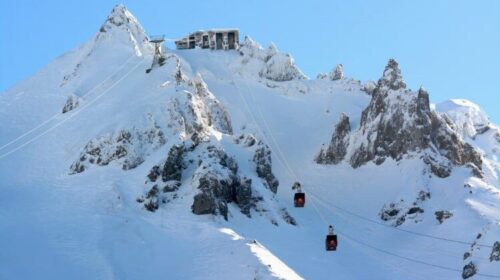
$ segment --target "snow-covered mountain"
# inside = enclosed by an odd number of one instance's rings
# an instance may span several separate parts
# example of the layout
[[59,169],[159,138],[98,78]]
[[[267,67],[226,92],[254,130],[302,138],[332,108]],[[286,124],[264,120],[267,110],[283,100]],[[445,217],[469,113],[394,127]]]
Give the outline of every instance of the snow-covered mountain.
[[[429,92],[407,89],[398,62],[390,59],[377,83],[344,77],[342,64],[336,65],[329,75],[319,74],[317,79],[308,79],[295,64],[292,55],[280,52],[273,43],[266,49],[247,36],[238,50],[218,51],[199,49],[165,51],[163,65],[154,64],[154,50],[142,25],[123,5],[117,5],[92,39],[57,59],[29,78],[0,95],[0,279],[150,279],[155,278],[180,279],[421,279],[500,278],[500,130],[473,102],[455,99],[437,105],[429,104]],[[325,252],[324,240],[328,225],[333,224],[340,240],[337,252]],[[306,208],[293,208],[293,182],[300,181],[306,194]]]

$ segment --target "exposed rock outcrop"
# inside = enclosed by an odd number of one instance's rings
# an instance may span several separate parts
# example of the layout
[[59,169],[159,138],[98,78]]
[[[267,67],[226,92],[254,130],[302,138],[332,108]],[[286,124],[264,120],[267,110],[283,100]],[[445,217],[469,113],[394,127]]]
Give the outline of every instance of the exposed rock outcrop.
[[493,246],[492,251],[489,258],[490,260],[490,262],[496,261],[500,261],[500,242],[498,241],[496,241]]
[[234,140],[236,144],[241,144],[245,147],[250,147],[254,146],[257,142],[257,139],[251,134],[242,134]]
[[172,199],[177,195],[173,193],[177,191],[181,184],[182,174],[186,164],[185,162],[186,148],[183,143],[177,145],[173,145],[170,149],[167,158],[163,164],[156,165],[152,167],[147,177],[146,185],[152,185],[151,189],[147,192],[145,196],[138,198],[138,203],[143,203],[146,209],[152,212],[156,211],[159,207],[160,203],[165,203]]
[[341,64],[339,64],[331,71],[330,76],[330,80],[332,80],[333,81],[342,79],[344,76],[343,69],[343,65]]
[[333,135],[329,145],[327,149],[322,149],[318,155],[315,160],[317,163],[324,164],[336,164],[343,160],[346,154],[349,143],[349,134],[351,130],[348,116],[342,113],[335,128],[335,131]]
[[135,168],[143,162],[145,157],[165,144],[166,140],[165,135],[155,123],[152,126],[144,130],[140,130],[135,128],[128,130],[123,129],[115,133],[98,137],[89,141],[83,149],[78,159],[70,166],[70,174],[80,173],[88,169],[90,165],[104,166],[114,161],[120,163],[123,170],[127,170]]
[[406,84],[403,79],[398,63],[394,59],[390,59],[384,70],[382,78],[379,79],[378,84],[378,89],[385,92],[389,90],[398,90],[406,88]]
[[318,75],[317,73],[316,79],[320,80],[324,80],[328,78],[328,75],[324,73],[319,73]]
[[206,154],[200,162],[198,167],[192,179],[193,183],[200,191],[194,198],[191,208],[194,214],[221,214],[227,221],[228,217],[228,203],[235,202],[244,214],[250,216],[250,210],[253,205],[252,196],[251,179],[241,178],[238,174],[238,166],[235,160],[227,155],[223,150],[212,146],[207,146]]
[[423,202],[427,201],[431,197],[429,192],[424,191],[420,191],[417,196],[417,197],[413,203],[409,204],[402,199],[398,202],[393,202],[383,206],[378,216],[384,221],[394,221],[394,226],[398,226],[402,224],[408,220],[412,220],[415,222],[420,222],[419,214],[424,213],[424,209],[421,207]]
[[70,95],[67,100],[65,104],[62,109],[62,112],[63,114],[68,112],[78,107],[79,105],[79,98],[75,95]]
[[448,219],[452,217],[453,215],[453,213],[449,211],[445,210],[440,210],[435,212],[436,219],[438,220],[439,224],[442,224],[445,219]]
[[477,269],[474,263],[471,261],[463,267],[462,277],[463,279],[467,279],[473,276],[477,273]]
[[288,81],[296,79],[305,79],[306,77],[296,66],[294,60],[290,54],[279,52],[276,46],[272,42],[266,51],[260,45],[247,36],[246,36],[244,41],[240,48],[240,53],[244,56],[243,63],[247,63],[251,59],[257,59],[262,66],[259,72],[259,76],[273,81]]
[[350,144],[349,150],[342,158],[338,157],[333,161],[319,163],[336,164],[346,158],[354,168],[358,167],[370,161],[380,164],[384,162],[386,158],[392,158],[398,160],[412,152],[423,152],[427,154],[424,161],[430,165],[432,172],[440,177],[445,177],[449,175],[452,165],[466,165],[471,167],[477,176],[481,176],[482,157],[474,148],[463,140],[457,132],[453,123],[445,116],[430,109],[429,95],[422,87],[416,94],[406,89],[406,84],[402,78],[400,70],[396,61],[391,59],[385,69],[382,77],[373,92],[372,98],[368,106],[362,113],[359,129],[350,134]]
[[258,147],[255,152],[253,160],[256,165],[256,171],[259,177],[265,180],[267,187],[274,193],[276,193],[280,182],[276,178],[272,171],[272,166],[271,151],[268,146],[261,141],[259,141]]
[[209,90],[207,85],[198,73],[190,82],[194,92],[186,92],[186,95],[179,98],[175,98],[169,103],[168,108],[170,115],[170,125],[178,128],[182,139],[192,138],[195,143],[199,143],[205,141],[210,133],[210,128],[226,134],[232,134],[233,131],[229,114],[224,107]]

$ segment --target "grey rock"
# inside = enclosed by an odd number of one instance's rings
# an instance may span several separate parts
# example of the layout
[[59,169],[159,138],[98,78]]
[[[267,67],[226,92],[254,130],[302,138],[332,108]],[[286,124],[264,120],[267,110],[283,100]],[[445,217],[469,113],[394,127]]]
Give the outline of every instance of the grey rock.
[[234,201],[237,203],[241,210],[241,212],[247,215],[250,215],[250,211],[252,204],[252,180],[250,179],[244,178],[240,180],[239,179],[239,184],[233,186],[234,190]]
[[236,144],[243,144],[244,147],[250,147],[254,146],[257,142],[257,139],[251,134],[242,134],[234,140]]
[[63,114],[68,112],[78,107],[79,103],[79,99],[78,97],[74,95],[70,95],[67,100],[64,106],[63,105],[62,112]]
[[[399,160],[411,152],[425,152],[424,162],[428,164],[432,172],[439,177],[443,178],[449,176],[454,165],[468,165],[472,170],[474,175],[478,177],[482,176],[482,158],[479,152],[461,138],[452,121],[448,118],[430,109],[429,95],[422,87],[416,94],[406,90],[406,86],[402,78],[397,62],[391,59],[385,69],[384,73],[372,95],[372,99],[367,107],[362,113],[359,129],[354,133],[348,133],[346,128],[340,133],[335,132],[332,142],[326,151],[322,149],[317,159],[317,163],[330,164],[338,164],[346,155],[352,167],[356,168],[370,161],[380,164],[387,158]],[[346,144],[351,139],[367,139],[363,141],[354,141],[354,145],[347,150]]]
[[328,77],[328,75],[324,73],[319,73],[318,75],[317,73],[316,79],[321,80],[327,79]]
[[408,210],[407,214],[410,215],[420,213],[424,213],[424,210],[422,208],[418,207],[412,207]]
[[297,223],[295,219],[289,213],[284,207],[283,209],[282,207],[281,212],[282,217],[285,221],[286,222],[291,225],[297,225]]
[[342,64],[338,64],[332,71],[330,74],[330,80],[332,80],[333,81],[342,79],[344,76],[343,70],[343,66]]
[[146,200],[144,201],[144,205],[147,210],[151,212],[152,212],[156,211],[159,207],[159,202],[158,195],[159,191],[157,186],[155,184],[155,186],[151,188],[148,192],[146,196]]
[[492,251],[490,255],[490,262],[496,261],[500,261],[500,242],[496,241],[493,246]]
[[471,261],[463,267],[462,277],[463,279],[467,279],[473,276],[477,273],[477,269],[474,263]]
[[153,212],[159,208],[160,202],[166,201],[174,197],[166,195],[168,193],[173,193],[177,191],[181,184],[182,174],[185,167],[185,163],[186,149],[183,143],[171,146],[167,158],[163,164],[164,165],[156,165],[152,167],[147,176],[146,184],[155,183],[151,189],[147,193],[145,197],[141,197],[136,200],[140,203],[143,203],[147,210]]
[[435,214],[436,218],[441,225],[445,219],[448,219],[452,217],[453,215],[453,213],[449,211],[445,210],[439,210],[441,211],[436,211]]
[[70,168],[70,174],[80,173],[88,169],[89,165],[105,166],[114,161],[119,162],[123,170],[130,170],[140,165],[144,161],[144,157],[165,144],[166,140],[163,133],[157,125],[153,124],[150,128],[143,130],[134,129],[128,130],[123,129],[117,132],[98,137],[89,141],[85,146],[81,152],[78,160],[73,163]]
[[241,178],[238,173],[238,166],[235,160],[227,155],[223,150],[212,146],[208,146],[206,152],[204,159],[200,162],[197,170],[193,178],[195,184],[201,192],[195,196],[191,209],[194,214],[209,214],[222,215],[227,221],[228,217],[228,203],[236,203],[240,209],[242,213],[250,217],[250,210],[253,206],[252,187],[252,183],[251,179]]
[[[182,173],[184,166],[185,146],[182,144],[178,145],[173,145],[170,149],[166,160],[160,173],[163,182],[171,181],[172,180],[177,181],[181,181],[182,177]],[[153,167],[152,171],[155,170],[158,168]]]
[[397,90],[406,88],[406,85],[401,74],[401,71],[397,62],[395,59],[390,59],[384,70],[382,78],[378,80],[378,88],[383,89],[387,88],[393,90]]
[[184,95],[172,99],[168,106],[168,110],[170,115],[169,126],[177,128],[184,139],[191,139],[198,144],[208,140],[211,128],[226,134],[232,134],[233,131],[229,114],[225,108],[215,97],[209,90],[207,85],[203,80],[199,73],[188,83],[193,87],[193,92],[188,92]]
[[257,174],[260,178],[264,179],[268,188],[274,193],[276,193],[280,182],[276,178],[272,171],[271,151],[267,145],[260,141],[254,155],[253,160],[256,165],[256,170]]
[[283,81],[288,81],[298,79],[304,79],[308,78],[296,67],[294,60],[290,54],[279,52],[273,43],[265,50],[257,43],[247,36],[246,36],[240,48],[240,53],[243,57],[242,62],[243,65],[248,63],[252,59],[262,62],[262,68],[259,70],[258,75],[269,80],[280,82]]
[[452,167],[449,162],[443,161],[439,161],[433,157],[428,155],[424,156],[423,160],[430,168],[432,173],[438,177],[441,178],[445,178],[451,175]]
[[349,142],[349,135],[351,128],[350,129],[349,117],[342,113],[335,128],[335,131],[328,147],[326,150],[322,149],[319,154],[316,158],[315,161],[320,164],[337,164],[343,160],[347,154],[347,150]]
[[209,214],[215,214],[216,208],[217,207],[213,198],[208,195],[208,194],[204,193],[200,193],[196,195],[195,195],[193,204],[192,204],[191,208],[193,213],[198,215]]

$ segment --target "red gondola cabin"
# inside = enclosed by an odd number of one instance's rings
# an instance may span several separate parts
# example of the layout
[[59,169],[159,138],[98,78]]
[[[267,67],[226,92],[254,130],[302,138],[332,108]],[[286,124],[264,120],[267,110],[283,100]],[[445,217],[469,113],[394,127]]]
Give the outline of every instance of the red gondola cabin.
[[294,206],[297,207],[304,207],[305,203],[305,193],[299,192],[301,193],[295,193],[294,198]]
[[328,251],[336,251],[336,250],[338,243],[337,239],[337,235],[333,234],[327,234],[325,242],[327,252]]

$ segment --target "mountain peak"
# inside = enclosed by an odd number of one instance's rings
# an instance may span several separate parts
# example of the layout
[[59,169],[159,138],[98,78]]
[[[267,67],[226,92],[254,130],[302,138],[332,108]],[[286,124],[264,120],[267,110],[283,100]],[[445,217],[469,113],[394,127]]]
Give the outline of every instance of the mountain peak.
[[385,68],[383,74],[382,78],[379,79],[378,83],[378,87],[382,89],[383,88],[394,90],[405,89],[407,84],[404,82],[398,62],[395,59],[391,58]]
[[142,55],[143,50],[152,50],[152,46],[150,45],[148,37],[143,27],[132,13],[123,4],[119,4],[114,7],[104,23],[102,25],[97,35],[96,41],[107,41],[111,38],[114,38],[112,43],[122,42],[128,45],[131,45],[138,55]]
[[117,27],[124,25],[133,25],[140,28],[144,31],[141,26],[137,19],[131,14],[124,4],[117,4],[112,10],[108,17],[104,23],[101,27],[100,31],[105,32],[116,26]]

